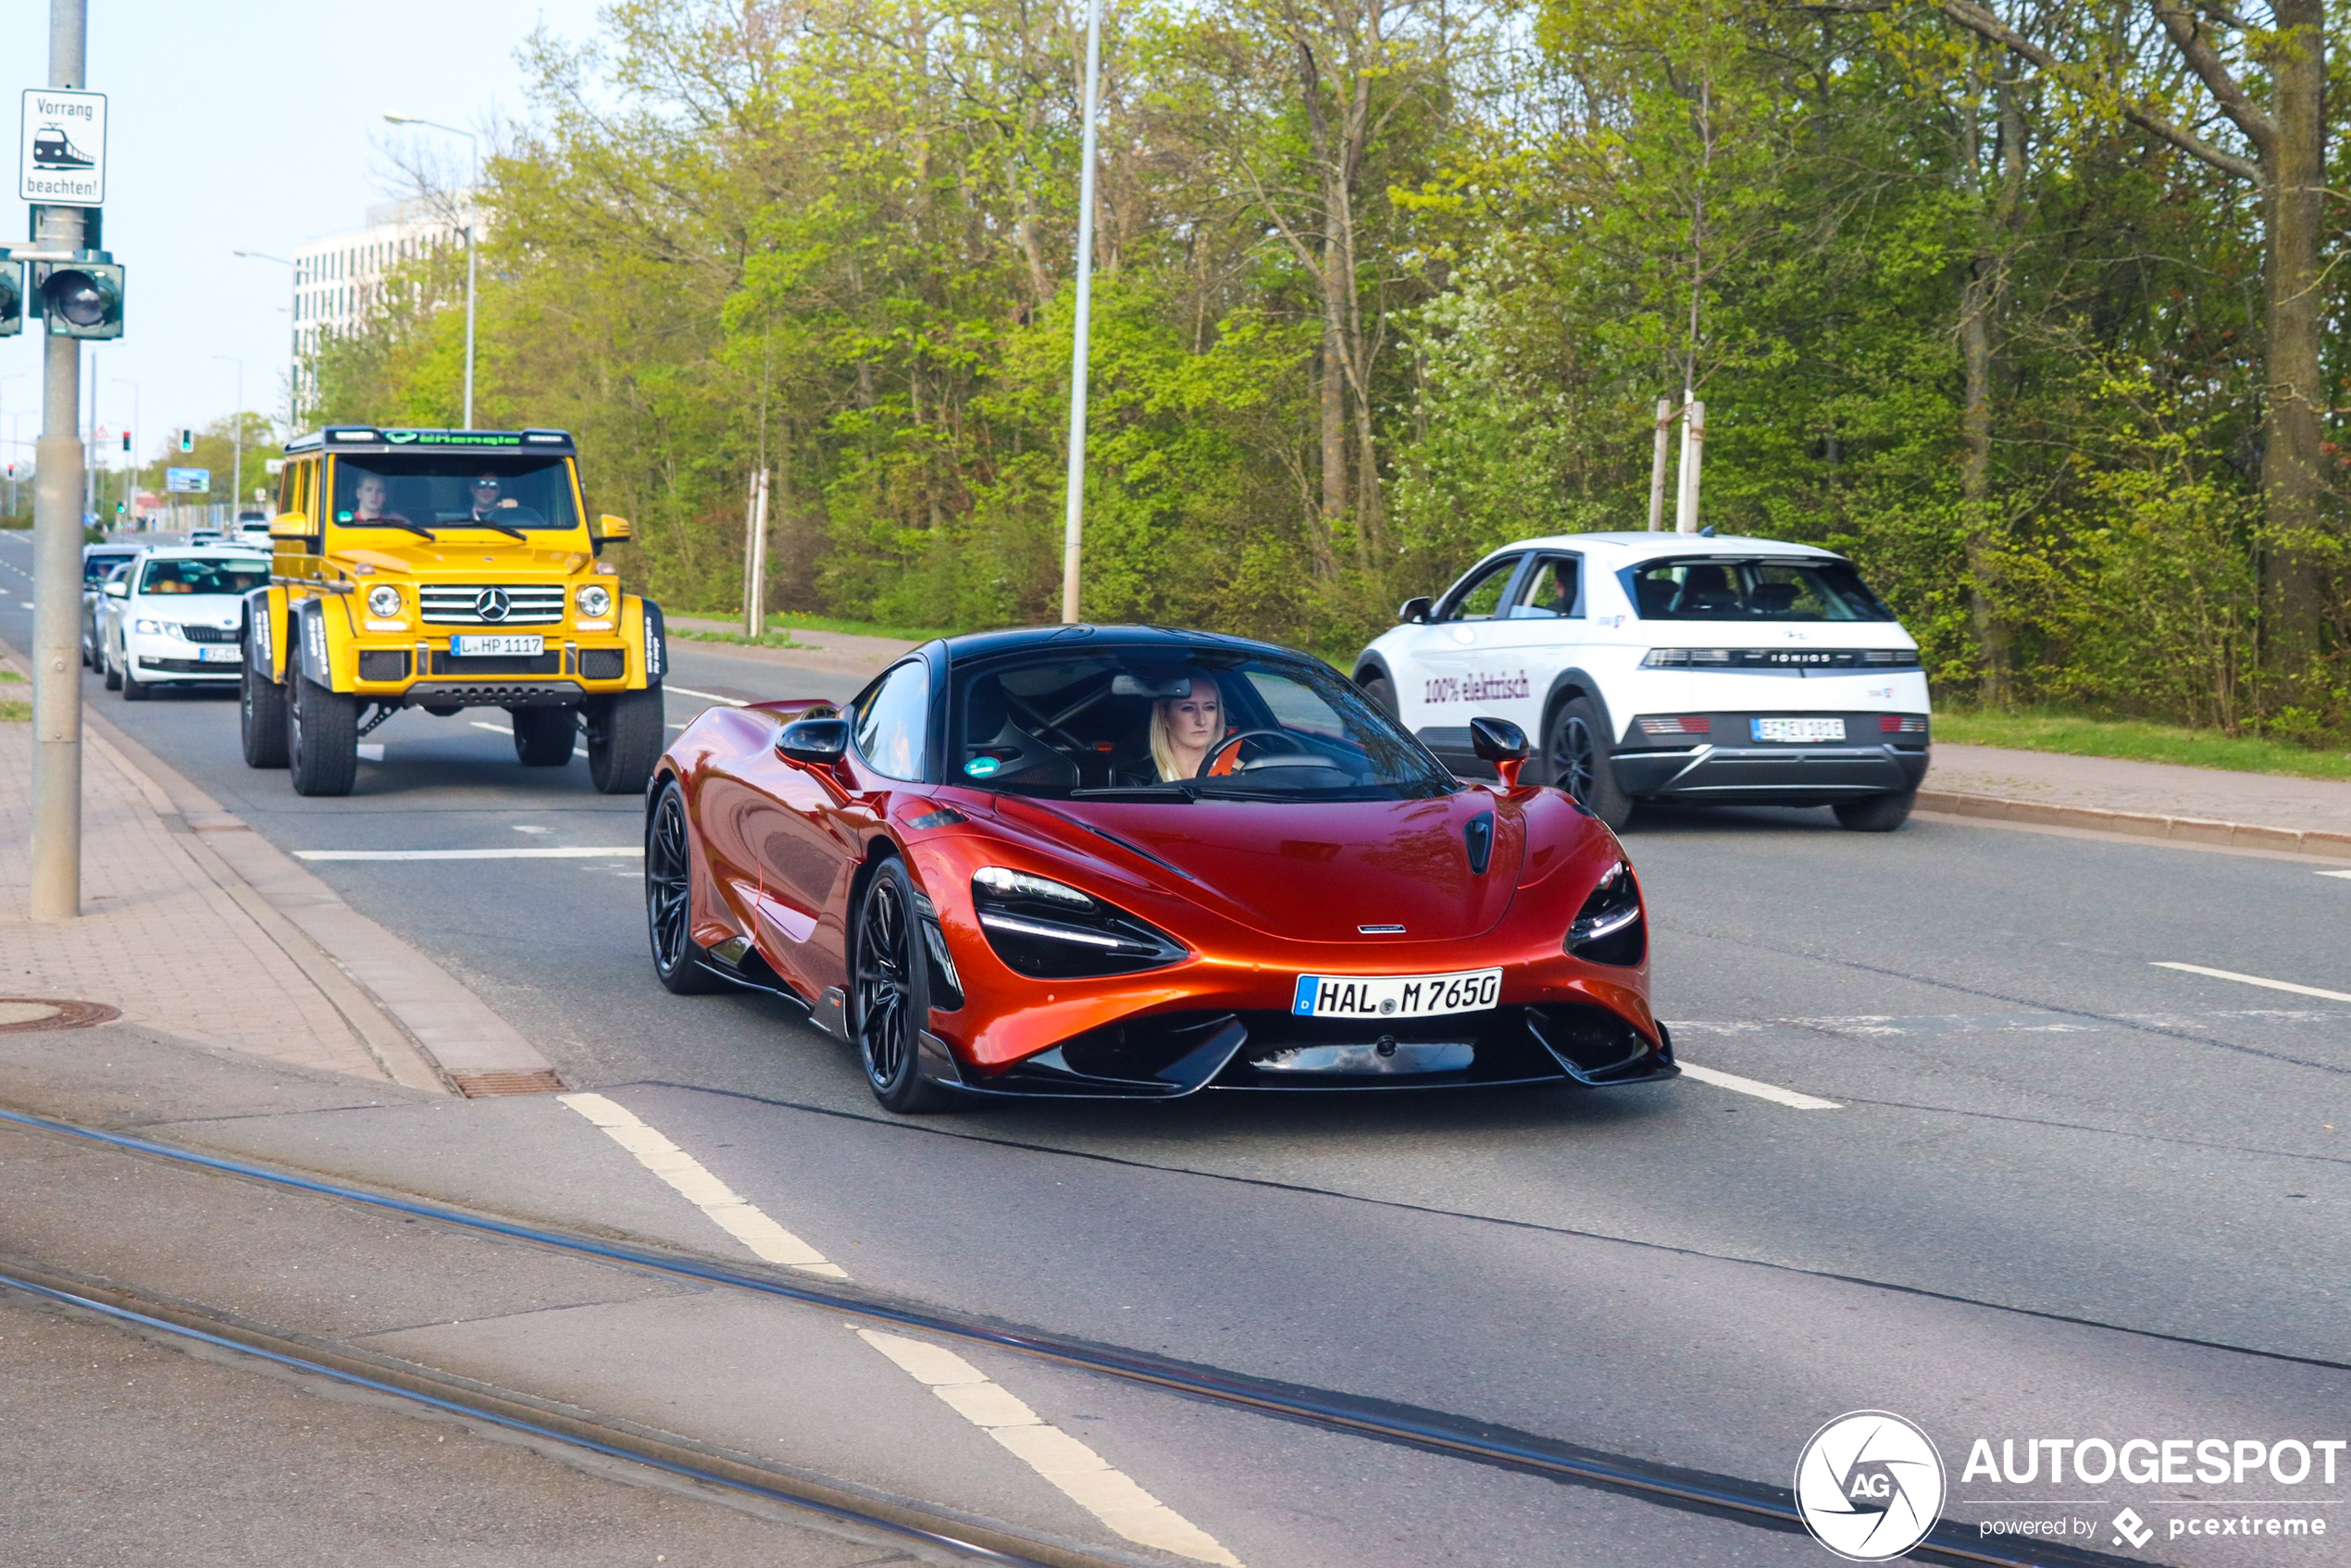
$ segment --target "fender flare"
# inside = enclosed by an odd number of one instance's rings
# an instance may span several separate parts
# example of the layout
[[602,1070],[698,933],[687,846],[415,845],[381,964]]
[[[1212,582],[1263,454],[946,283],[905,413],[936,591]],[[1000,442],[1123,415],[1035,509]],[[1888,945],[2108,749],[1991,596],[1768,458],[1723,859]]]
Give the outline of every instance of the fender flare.
[[1393,688],[1396,683],[1396,678],[1383,653],[1368,651],[1359,656],[1354,672],[1350,678],[1353,683],[1360,687],[1372,677],[1387,679]]
[[295,674],[330,691],[333,687],[332,659],[329,647],[330,635],[326,621],[324,596],[312,596],[288,606],[288,644],[284,667],[289,684]]

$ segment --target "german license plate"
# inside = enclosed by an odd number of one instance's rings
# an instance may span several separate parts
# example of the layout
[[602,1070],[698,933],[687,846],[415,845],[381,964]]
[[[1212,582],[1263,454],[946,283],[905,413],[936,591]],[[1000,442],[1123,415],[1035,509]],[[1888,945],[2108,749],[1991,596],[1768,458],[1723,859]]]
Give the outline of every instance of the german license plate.
[[235,646],[202,646],[197,649],[198,660],[205,663],[238,663],[243,657],[243,649]]
[[1301,1016],[1354,1019],[1417,1018],[1492,1009],[1498,1002],[1502,970],[1493,969],[1429,976],[1388,977],[1300,976],[1294,996],[1293,1014]]
[[453,656],[540,656],[543,652],[543,637],[540,635],[504,634],[500,635],[452,635],[450,652]]
[[1847,738],[1843,718],[1756,718],[1752,720],[1752,739],[1758,741],[1798,742],[1842,741]]

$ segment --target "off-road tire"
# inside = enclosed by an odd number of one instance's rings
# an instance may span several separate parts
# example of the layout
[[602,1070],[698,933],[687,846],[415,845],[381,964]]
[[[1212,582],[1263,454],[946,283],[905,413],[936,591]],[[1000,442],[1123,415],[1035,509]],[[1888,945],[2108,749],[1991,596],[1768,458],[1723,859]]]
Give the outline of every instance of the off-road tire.
[[344,796],[355,784],[358,700],[297,676],[290,683],[290,699],[287,704],[288,765],[294,791],[303,796]]
[[568,707],[533,707],[509,709],[514,742],[518,761],[527,767],[551,767],[566,765],[571,758],[579,731],[578,710]]
[[610,794],[643,793],[665,747],[665,709],[661,687],[653,684],[641,691],[623,692],[587,711],[586,743],[591,782],[600,792]]
[[928,956],[923,950],[915,890],[902,862],[887,857],[877,865],[860,893],[852,923],[850,1028],[869,1088],[885,1109],[905,1115],[946,1110],[952,1102],[952,1093],[924,1076],[920,1038],[928,1019]]
[[727,989],[726,982],[704,966],[705,951],[692,938],[692,871],[687,813],[681,786],[674,779],[665,781],[648,815],[644,864],[646,902],[650,942],[657,980],[674,995],[703,994]]
[[240,701],[241,737],[244,759],[250,767],[260,769],[284,768],[290,764],[286,690],[247,663],[242,672]]
[[1891,832],[1903,826],[1914,807],[1916,791],[1912,790],[1894,793],[1872,796],[1835,803],[1832,809],[1839,824],[1847,829],[1864,832]]
[[1547,728],[1542,757],[1545,779],[1573,796],[1612,830],[1621,830],[1633,814],[1634,802],[1618,785],[1612,766],[1612,743],[1608,722],[1597,703],[1587,696],[1577,696],[1560,707]]

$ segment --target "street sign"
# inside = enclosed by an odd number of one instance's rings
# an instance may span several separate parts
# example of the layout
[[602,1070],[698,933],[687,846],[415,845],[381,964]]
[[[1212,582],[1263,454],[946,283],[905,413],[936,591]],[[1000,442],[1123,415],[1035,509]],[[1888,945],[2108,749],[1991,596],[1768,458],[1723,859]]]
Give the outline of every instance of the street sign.
[[101,93],[35,88],[23,91],[19,193],[23,201],[46,205],[93,207],[104,204],[106,98]]
[[208,469],[189,467],[168,467],[166,472],[167,491],[172,493],[208,493],[210,489],[210,473]]

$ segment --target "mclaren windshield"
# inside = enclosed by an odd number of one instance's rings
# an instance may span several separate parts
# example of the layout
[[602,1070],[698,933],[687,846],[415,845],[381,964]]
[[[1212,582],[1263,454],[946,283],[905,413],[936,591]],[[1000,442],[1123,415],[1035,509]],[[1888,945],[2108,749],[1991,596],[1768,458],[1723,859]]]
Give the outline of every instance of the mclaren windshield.
[[1107,649],[1083,655],[1044,649],[955,669],[951,690],[947,775],[957,783],[1030,795],[1073,799],[1323,801],[1415,798],[1448,794],[1461,786],[1436,759],[1347,681],[1320,663],[1254,655]]
[[442,529],[486,529],[520,537],[527,530],[570,529],[578,523],[566,459],[434,451],[341,456],[336,460],[332,518],[339,527],[404,529],[434,538]]

